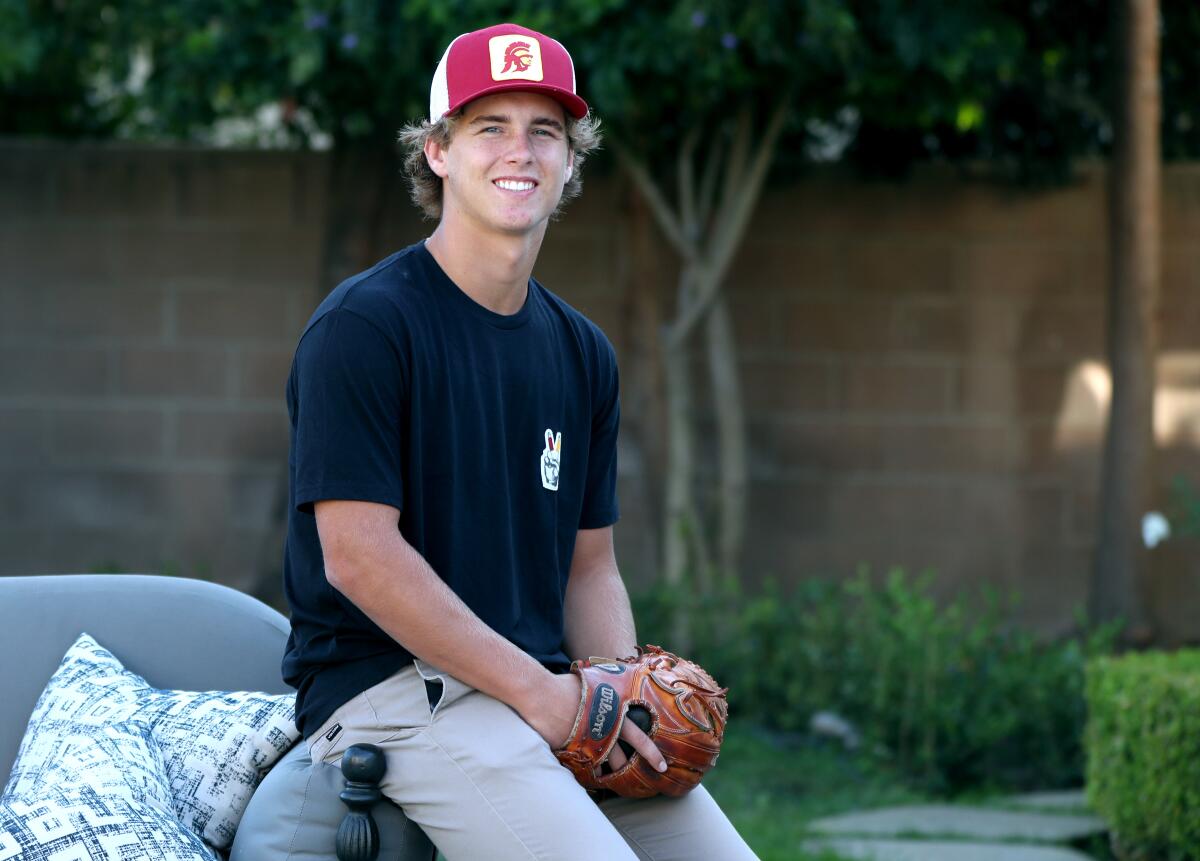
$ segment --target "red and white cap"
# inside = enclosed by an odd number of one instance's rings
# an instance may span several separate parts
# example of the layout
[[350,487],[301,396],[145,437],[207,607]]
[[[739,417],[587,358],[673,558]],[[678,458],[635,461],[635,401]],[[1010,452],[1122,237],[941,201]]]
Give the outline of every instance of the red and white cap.
[[588,106],[577,94],[573,62],[567,50],[557,41],[540,33],[517,25],[505,23],[461,35],[452,41],[439,63],[431,86],[430,103],[430,121],[435,122],[479,97],[507,91],[525,91],[542,93],[560,102],[571,116],[579,120],[587,114]]

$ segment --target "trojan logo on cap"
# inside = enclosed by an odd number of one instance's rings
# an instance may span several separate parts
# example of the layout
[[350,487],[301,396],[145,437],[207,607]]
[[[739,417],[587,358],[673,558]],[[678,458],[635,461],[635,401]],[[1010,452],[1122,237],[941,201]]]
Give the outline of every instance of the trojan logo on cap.
[[493,36],[489,41],[489,49],[491,64],[491,76],[494,81],[521,80],[542,81],[544,77],[540,45],[539,40],[531,36],[516,34]]

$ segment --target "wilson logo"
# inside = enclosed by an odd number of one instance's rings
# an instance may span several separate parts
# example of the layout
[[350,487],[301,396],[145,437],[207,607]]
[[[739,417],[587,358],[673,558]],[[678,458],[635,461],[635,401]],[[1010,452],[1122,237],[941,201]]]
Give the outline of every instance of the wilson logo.
[[613,687],[607,684],[603,684],[598,687],[592,700],[592,704],[589,715],[589,732],[592,740],[600,740],[605,738],[611,733],[616,721],[616,710],[618,703],[617,693]]

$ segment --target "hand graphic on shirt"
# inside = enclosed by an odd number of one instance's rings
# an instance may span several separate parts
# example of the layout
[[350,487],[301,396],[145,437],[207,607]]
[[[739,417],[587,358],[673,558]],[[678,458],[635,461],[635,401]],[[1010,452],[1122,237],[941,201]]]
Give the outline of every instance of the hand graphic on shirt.
[[557,491],[559,484],[560,466],[562,443],[562,432],[556,434],[548,427],[545,431],[545,448],[541,456],[541,473],[543,487],[548,490]]

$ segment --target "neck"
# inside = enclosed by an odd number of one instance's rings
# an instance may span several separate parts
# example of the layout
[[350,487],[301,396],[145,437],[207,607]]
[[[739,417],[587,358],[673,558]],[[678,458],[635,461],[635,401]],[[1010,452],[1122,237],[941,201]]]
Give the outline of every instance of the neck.
[[529,279],[544,237],[546,224],[528,233],[516,234],[501,234],[471,230],[459,220],[444,218],[424,244],[442,269],[461,290],[477,303],[498,314],[510,315],[519,311],[525,302]]

